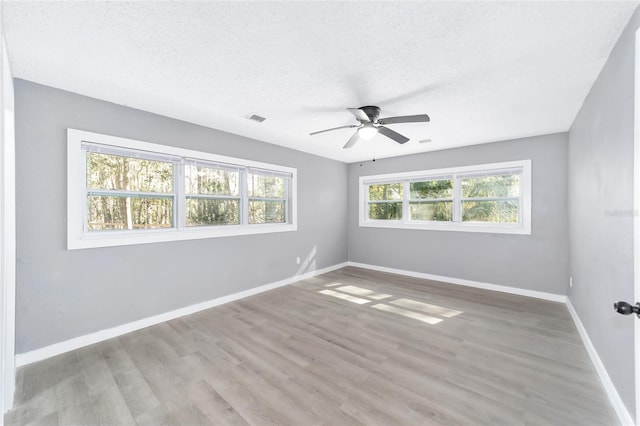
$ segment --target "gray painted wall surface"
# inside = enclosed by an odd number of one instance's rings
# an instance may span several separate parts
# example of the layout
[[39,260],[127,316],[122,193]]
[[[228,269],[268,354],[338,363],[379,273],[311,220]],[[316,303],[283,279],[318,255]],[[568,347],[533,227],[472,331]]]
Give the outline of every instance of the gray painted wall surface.
[[[17,266],[17,318],[16,353],[22,353],[82,335],[294,276],[300,267],[294,262],[297,255],[304,260],[315,251],[310,268],[319,269],[346,261],[346,192],[347,164],[292,150],[20,80],[16,80]],[[294,167],[298,168],[298,232],[220,238],[69,251],[66,250],[66,131],[67,127]]]
[[[568,275],[567,194],[567,134],[563,133],[412,155],[349,165],[349,223],[348,230],[349,260],[351,261],[449,277],[566,295]],[[397,172],[435,169],[524,159],[532,159],[532,235],[521,235],[373,228],[358,227],[358,180],[360,176]]]
[[613,313],[612,303],[617,300],[633,301],[633,213],[634,91],[634,59],[635,31],[640,25],[640,12],[636,11],[620,38],[586,99],[569,132],[569,189],[570,263],[574,286],[569,291],[569,297],[621,397],[630,413],[634,413],[635,393],[633,382],[634,365],[632,348],[633,336],[633,320]]

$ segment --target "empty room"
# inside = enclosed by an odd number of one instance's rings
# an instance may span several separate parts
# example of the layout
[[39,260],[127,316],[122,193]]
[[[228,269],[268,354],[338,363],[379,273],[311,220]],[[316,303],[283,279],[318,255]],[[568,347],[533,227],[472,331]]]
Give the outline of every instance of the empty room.
[[0,425],[640,425],[640,1],[515,2],[289,1],[5,1],[0,2],[2,67],[0,103]]

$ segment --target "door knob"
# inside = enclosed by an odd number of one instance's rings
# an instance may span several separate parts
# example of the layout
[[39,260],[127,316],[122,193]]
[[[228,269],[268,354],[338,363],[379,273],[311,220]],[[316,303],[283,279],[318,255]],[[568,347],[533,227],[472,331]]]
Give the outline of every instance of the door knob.
[[616,312],[622,315],[629,315],[635,313],[640,319],[640,303],[636,303],[636,305],[632,305],[626,302],[622,301],[614,302],[614,308]]

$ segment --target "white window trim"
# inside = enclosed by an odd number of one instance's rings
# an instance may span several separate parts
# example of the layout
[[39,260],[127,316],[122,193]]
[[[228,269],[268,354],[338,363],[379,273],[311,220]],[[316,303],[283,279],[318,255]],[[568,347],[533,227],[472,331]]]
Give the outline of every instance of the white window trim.
[[[359,177],[359,227],[365,227],[428,230],[515,234],[531,235],[531,160],[520,160],[516,161],[447,168],[365,176]],[[475,223],[465,222],[410,221],[408,213],[409,197],[409,180],[418,178],[431,179],[437,179],[447,175],[498,171],[522,168],[520,183],[521,194],[520,219],[518,224]],[[403,193],[403,214],[401,220],[374,220],[368,218],[368,196],[367,185],[378,183],[398,183],[402,181],[405,186]],[[453,204],[454,218],[459,218],[459,208],[454,200]],[[454,194],[454,199],[460,200],[460,194]]]
[[[293,168],[208,153],[95,133],[69,128],[67,132],[67,246],[68,250],[174,241],[283,232],[297,231],[297,169]],[[244,168],[262,169],[291,175],[290,201],[290,215],[288,223],[239,225],[227,225],[204,227],[188,227],[178,224],[176,228],[95,232],[84,232],[84,186],[86,178],[84,171],[84,161],[82,147],[83,142],[107,145],[119,148],[139,150],[160,154],[235,165]]]

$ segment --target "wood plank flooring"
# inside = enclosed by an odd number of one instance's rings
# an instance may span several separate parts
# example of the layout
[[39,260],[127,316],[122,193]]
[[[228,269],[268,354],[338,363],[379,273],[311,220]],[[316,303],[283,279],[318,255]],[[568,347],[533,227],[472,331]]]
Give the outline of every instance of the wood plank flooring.
[[610,425],[619,424],[564,304],[348,267],[271,291],[148,328],[19,369],[15,408],[4,416],[7,425],[430,425]]

